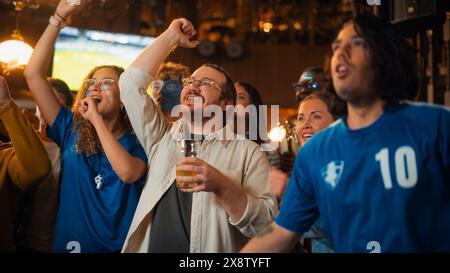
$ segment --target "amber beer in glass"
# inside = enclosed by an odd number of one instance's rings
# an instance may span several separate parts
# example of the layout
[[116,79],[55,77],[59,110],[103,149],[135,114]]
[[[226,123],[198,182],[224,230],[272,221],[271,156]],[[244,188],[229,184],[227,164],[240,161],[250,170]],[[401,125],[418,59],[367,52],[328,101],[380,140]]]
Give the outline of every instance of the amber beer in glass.
[[[177,141],[177,166],[181,164],[179,163],[183,158],[188,157],[196,157],[198,154],[200,149],[201,143],[201,141],[197,140],[192,140],[182,139]],[[176,181],[176,186],[179,188],[185,188],[183,189],[192,188],[198,185],[196,182],[182,182]],[[176,170],[176,175],[179,176],[194,176],[198,175],[195,172],[191,171],[180,171]]]

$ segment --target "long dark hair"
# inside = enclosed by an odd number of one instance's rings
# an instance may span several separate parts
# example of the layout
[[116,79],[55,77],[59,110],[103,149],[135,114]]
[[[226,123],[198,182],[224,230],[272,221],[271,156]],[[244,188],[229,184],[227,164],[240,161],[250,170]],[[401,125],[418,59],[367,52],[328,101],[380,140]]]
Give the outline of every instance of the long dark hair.
[[[256,125],[257,131],[257,138],[256,140],[252,139],[256,143],[260,144],[264,143],[263,139],[260,134],[259,128],[260,118],[264,118],[264,116],[259,115],[259,106],[263,104],[259,91],[253,86],[251,84],[243,82],[237,82],[235,83],[243,87],[249,95],[250,99],[250,104],[254,105],[256,108],[256,117],[257,127]],[[263,121],[263,125],[265,121],[266,120]]]
[[69,87],[68,87],[67,83],[60,79],[58,78],[50,77],[49,76],[48,81],[51,85],[56,91],[64,96],[66,105],[69,108],[71,108],[74,101],[74,99]]
[[383,19],[370,14],[360,14],[348,23],[353,23],[355,30],[367,43],[369,47],[374,71],[374,83],[379,95],[388,105],[400,100],[412,100],[416,98],[418,91],[418,79],[416,71],[416,67],[413,56],[413,50],[403,37],[399,34],[391,23]]

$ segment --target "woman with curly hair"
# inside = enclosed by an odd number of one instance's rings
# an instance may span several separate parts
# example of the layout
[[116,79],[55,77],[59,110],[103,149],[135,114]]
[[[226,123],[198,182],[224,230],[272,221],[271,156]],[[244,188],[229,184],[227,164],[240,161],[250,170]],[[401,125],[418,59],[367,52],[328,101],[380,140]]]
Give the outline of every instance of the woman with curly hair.
[[119,252],[122,246],[136,208],[144,182],[143,178],[146,172],[146,156],[132,130],[126,113],[119,96],[118,78],[124,69],[114,66],[99,66],[90,71],[78,93],[72,111],[61,106],[45,76],[51,57],[52,49],[65,19],[79,10],[80,6],[70,6],[63,0],[58,5],[50,23],[37,44],[25,72],[26,79],[43,116],[48,125],[47,135],[61,148],[62,162],[60,199],[53,244],[53,252]]

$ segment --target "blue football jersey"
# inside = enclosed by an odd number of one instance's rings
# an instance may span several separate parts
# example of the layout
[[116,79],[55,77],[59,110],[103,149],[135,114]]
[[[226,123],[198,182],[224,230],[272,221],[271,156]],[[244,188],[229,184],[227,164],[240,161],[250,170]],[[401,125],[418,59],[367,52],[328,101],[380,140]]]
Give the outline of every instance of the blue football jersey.
[[[47,133],[50,138],[61,147],[62,155],[62,172],[60,188],[60,199],[54,235],[53,252],[120,252],[136,209],[144,183],[144,177],[131,184],[123,183],[113,169],[105,154],[97,154],[86,156],[76,151],[76,144],[77,132],[72,129],[73,113],[61,106],[61,109]],[[138,157],[146,163],[147,159],[144,150],[133,133],[127,132],[117,140],[132,156]],[[100,174],[104,181],[99,184],[97,178]]]
[[291,231],[301,234],[307,231],[319,215],[324,221],[334,248],[338,252],[419,252],[450,251],[450,111],[442,107],[416,103],[399,103],[385,110],[381,117],[368,127],[352,130],[347,127],[344,119],[340,119],[331,126],[315,135],[300,151],[296,158],[293,172],[287,187],[280,212],[275,221],[279,225]]

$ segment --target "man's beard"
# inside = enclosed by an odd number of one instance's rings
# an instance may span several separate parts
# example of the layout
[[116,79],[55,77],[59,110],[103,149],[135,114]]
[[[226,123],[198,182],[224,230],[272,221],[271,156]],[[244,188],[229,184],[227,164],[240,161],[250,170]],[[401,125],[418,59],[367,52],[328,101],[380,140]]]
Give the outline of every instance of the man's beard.
[[357,106],[364,106],[370,104],[376,99],[377,95],[377,93],[373,90],[343,88],[340,92],[336,90],[337,95],[343,100],[348,103]]

